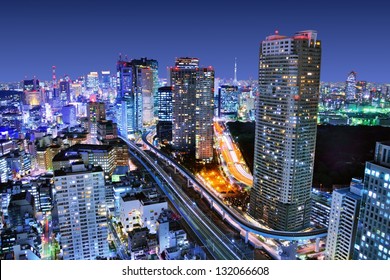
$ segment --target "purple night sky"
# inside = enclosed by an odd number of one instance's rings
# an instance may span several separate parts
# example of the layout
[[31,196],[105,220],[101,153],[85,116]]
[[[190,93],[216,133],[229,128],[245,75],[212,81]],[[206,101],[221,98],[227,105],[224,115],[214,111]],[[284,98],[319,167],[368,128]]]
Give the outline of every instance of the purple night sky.
[[127,0],[61,1],[21,1],[16,0],[1,2],[0,29],[0,82],[17,81],[35,76],[41,80],[49,80],[51,76],[51,66],[56,65],[58,79],[67,73],[72,79],[92,71],[114,70],[119,53],[132,58],[148,57],[159,61],[160,77],[166,77],[166,67],[173,65],[175,57],[184,56],[198,57],[203,66],[214,66],[217,78],[233,78],[234,57],[238,62],[238,79],[257,78],[258,56],[259,42],[278,29],[280,34],[291,36],[297,31],[311,29],[317,30],[323,47],[321,81],[344,81],[351,70],[358,72],[358,80],[390,83],[388,67],[390,63],[390,19],[388,15],[390,4],[384,1],[372,0],[363,5],[358,1],[255,1],[241,0],[234,3],[230,1],[206,1],[202,0],[190,1],[131,1]]

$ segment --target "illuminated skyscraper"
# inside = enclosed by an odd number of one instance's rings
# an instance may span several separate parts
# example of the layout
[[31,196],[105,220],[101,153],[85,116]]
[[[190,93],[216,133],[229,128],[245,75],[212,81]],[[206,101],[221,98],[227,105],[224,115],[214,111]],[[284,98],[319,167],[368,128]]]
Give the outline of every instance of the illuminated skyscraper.
[[168,141],[172,141],[172,86],[167,86],[165,87],[160,87],[158,90],[157,100],[158,112],[157,137],[162,141],[166,140]]
[[87,76],[86,82],[86,86],[87,90],[90,90],[96,93],[98,92],[99,88],[99,77],[98,72],[90,72]]
[[310,201],[315,149],[320,76],[321,50],[321,42],[317,40],[317,31],[301,31],[290,37],[282,36],[277,33],[268,37],[261,43],[260,50],[259,79],[259,92],[257,97],[255,149],[254,162],[254,181],[250,196],[250,207],[249,212],[255,219],[276,230],[293,231],[300,230],[309,226],[311,205]]
[[87,115],[89,127],[89,131],[92,136],[96,137],[97,133],[97,123],[102,120],[106,119],[106,113],[105,104],[102,102],[88,102],[87,107]]
[[351,71],[348,76],[346,82],[346,86],[345,90],[346,100],[352,100],[356,99],[357,87],[356,89],[357,84],[356,77],[356,72],[352,71]]
[[188,153],[195,152],[196,159],[206,162],[212,161],[213,155],[213,115],[214,81],[214,71],[211,67],[207,68],[199,68],[199,59],[189,57],[176,59],[175,67],[171,68],[172,102],[172,117],[173,121],[172,138],[173,147],[177,150]]
[[102,89],[107,89],[111,87],[111,75],[110,71],[101,71],[101,85]]
[[60,101],[63,106],[67,105],[70,101],[71,103],[70,86],[70,82],[68,81],[62,80],[61,82],[60,80],[58,92]]
[[46,100],[43,88],[41,88],[39,80],[35,79],[29,80],[23,80],[23,85],[24,95],[23,102],[25,105],[34,106],[43,105],[46,101]]
[[352,259],[358,219],[361,200],[361,196],[363,187],[361,180],[353,179],[350,186],[351,187],[334,190],[332,194],[332,204],[329,217],[329,223],[326,247],[326,258],[330,260],[345,260]]
[[107,240],[108,234],[106,213],[104,173],[101,167],[90,167],[86,168],[83,164],[73,164],[70,169],[54,171],[55,198],[57,202],[60,233],[61,236],[60,241],[63,251],[63,256],[64,260],[92,260],[99,256],[104,257],[108,256],[108,244]]
[[143,124],[148,124],[154,119],[154,96],[157,92],[158,86],[158,63],[156,60],[144,58],[129,61],[120,59],[117,63],[117,93],[118,91],[117,104],[118,108],[117,115],[117,122],[119,125],[119,131],[122,136],[127,137],[137,132],[142,130]]
[[355,253],[354,259],[365,260],[365,259],[374,260],[390,260],[390,142],[377,142],[375,152],[374,161],[366,163],[364,182],[364,189],[358,228],[358,232],[356,236]]
[[218,88],[218,108],[217,113],[218,117],[223,117],[223,116],[228,119],[229,119],[229,117],[234,119],[237,117],[238,109],[238,103],[239,93],[238,88],[237,86],[223,85]]
[[75,126],[77,123],[76,111],[76,107],[73,105],[68,105],[63,107],[62,106],[62,111],[63,123],[68,125],[71,126]]
[[131,60],[131,62],[135,70],[135,79],[134,81],[135,91],[142,95],[142,120],[143,124],[148,124],[152,122],[154,118],[154,100],[156,97],[159,84],[158,79],[158,61],[151,59],[144,58]]

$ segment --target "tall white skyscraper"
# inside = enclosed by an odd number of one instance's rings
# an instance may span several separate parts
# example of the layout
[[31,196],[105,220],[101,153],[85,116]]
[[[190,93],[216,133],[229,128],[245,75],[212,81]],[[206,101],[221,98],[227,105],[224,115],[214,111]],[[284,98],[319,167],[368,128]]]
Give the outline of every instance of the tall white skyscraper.
[[255,149],[254,162],[254,182],[250,197],[250,206],[249,213],[257,220],[274,229],[288,231],[300,230],[309,226],[311,205],[310,200],[316,138],[321,56],[321,43],[317,38],[317,32],[311,30],[299,32],[291,37],[282,36],[277,33],[268,37],[261,43],[260,50],[259,77],[259,92],[257,97]]
[[365,260],[365,259],[374,260],[390,260],[390,142],[377,142],[376,147],[374,161],[366,163],[364,182],[364,190],[359,221],[358,232],[356,237],[355,252],[354,259]]
[[106,211],[104,173],[101,167],[95,167],[91,166],[87,167],[83,164],[73,164],[70,169],[54,171],[55,198],[57,202],[60,232],[60,241],[63,251],[63,258],[66,260],[90,260],[94,259],[98,256],[104,257],[108,256],[108,243],[107,239],[108,235]]
[[326,246],[326,258],[330,260],[347,260],[352,259],[353,255],[355,239],[359,214],[363,185],[361,180],[353,179],[350,186],[351,187],[334,190],[332,194],[332,203],[330,212],[328,232]]

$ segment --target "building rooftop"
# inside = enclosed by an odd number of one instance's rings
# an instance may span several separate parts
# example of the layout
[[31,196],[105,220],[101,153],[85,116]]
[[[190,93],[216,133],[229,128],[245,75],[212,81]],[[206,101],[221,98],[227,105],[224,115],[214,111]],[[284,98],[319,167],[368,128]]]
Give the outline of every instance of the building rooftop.
[[82,156],[76,152],[62,151],[61,151],[54,156],[52,161],[55,162],[59,161],[76,160],[81,160],[82,158]]
[[123,145],[127,146],[126,142],[120,138],[116,138],[112,139],[104,139],[102,142],[106,145],[114,146],[119,145]]
[[67,151],[77,151],[98,152],[102,152],[111,151],[113,148],[113,146],[109,145],[103,145],[85,144],[75,144],[67,149]]
[[56,177],[69,175],[74,174],[79,174],[97,172],[103,172],[102,167],[100,166],[89,165],[85,165],[82,163],[73,163],[71,167],[67,168],[64,168],[60,170],[55,170],[54,172],[54,176]]

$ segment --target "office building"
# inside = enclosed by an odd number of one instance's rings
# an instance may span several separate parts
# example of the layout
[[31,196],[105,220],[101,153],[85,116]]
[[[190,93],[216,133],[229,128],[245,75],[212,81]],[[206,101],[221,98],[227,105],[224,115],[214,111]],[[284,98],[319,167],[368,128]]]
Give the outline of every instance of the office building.
[[330,260],[347,260],[352,259],[359,214],[363,185],[361,180],[353,179],[349,188],[335,189],[332,194],[332,203],[329,218],[329,223],[326,247],[326,258]]
[[260,50],[259,77],[259,93],[257,99],[256,115],[254,169],[254,181],[250,196],[250,215],[269,227],[277,230],[292,231],[301,230],[309,226],[311,205],[311,192],[316,138],[321,56],[321,44],[315,31],[304,31],[296,33],[293,37],[282,36],[277,33],[268,37],[261,43]]
[[104,172],[100,167],[86,166],[83,164],[74,164],[68,169],[54,171],[55,198],[57,203],[60,235],[60,241],[63,251],[63,256],[64,260],[92,260],[98,257],[104,257],[108,256],[108,243],[107,239],[108,235],[106,213]]
[[97,122],[97,138],[101,141],[104,139],[113,139],[118,137],[118,133],[117,124],[115,123],[111,120],[101,120]]
[[5,183],[7,182],[10,175],[11,175],[10,168],[8,167],[7,158],[5,155],[4,156],[0,156],[0,183]]
[[135,91],[139,92],[142,97],[142,119],[143,125],[147,125],[151,123],[154,119],[154,104],[155,104],[154,100],[156,97],[159,84],[158,79],[158,63],[156,60],[145,58],[135,59],[130,62],[133,64],[135,77],[134,82],[135,87]]
[[75,126],[77,123],[76,111],[76,107],[73,105],[62,106],[62,119],[64,124],[71,126]]
[[374,161],[366,163],[364,182],[364,189],[361,206],[358,230],[356,237],[355,252],[354,259],[365,260],[390,260],[390,142],[377,142],[374,157]]
[[120,59],[117,63],[117,107],[116,122],[118,123],[120,135],[127,138],[139,131],[142,130],[142,96],[140,92],[134,91],[133,82],[134,79],[133,74],[134,71],[132,63],[129,61],[124,61]]
[[112,87],[111,82],[111,75],[110,71],[101,71],[101,88],[104,89],[108,89]]
[[351,71],[348,76],[346,81],[345,94],[346,100],[352,101],[350,100],[355,100],[357,96],[356,97],[357,91],[357,87],[356,72],[352,71]]
[[169,142],[172,141],[172,86],[167,86],[158,88],[157,101],[158,110],[157,111],[158,115],[157,132],[157,136],[161,142],[165,140]]
[[158,106],[158,121],[168,121],[172,122],[172,87],[170,86],[164,86],[166,87],[162,87],[158,88],[157,102]]
[[71,99],[70,82],[65,80],[63,80],[59,82],[59,86],[58,90],[59,100],[61,105],[64,106],[68,104],[72,101]]
[[222,117],[226,118],[227,120],[232,119],[236,119],[237,117],[239,101],[239,93],[238,88],[237,86],[223,85],[218,88],[218,93],[217,116],[221,118]]
[[130,61],[120,58],[117,64],[117,116],[116,116],[119,127],[120,134],[125,137],[131,137],[134,133],[142,131],[143,124],[148,124],[152,122],[154,118],[154,97],[157,93],[158,83],[158,63],[156,60],[144,58],[136,59]]
[[128,146],[125,141],[119,138],[116,138],[112,139],[108,139],[102,140],[102,144],[104,145],[108,145],[111,147],[113,147],[115,156],[114,162],[114,166],[118,167],[120,166],[124,166],[128,167],[129,165],[129,157]]
[[213,135],[214,77],[214,71],[212,67],[204,68],[199,67],[199,59],[185,57],[176,59],[175,67],[171,67],[170,71],[172,90],[172,118],[173,122],[172,137],[173,148],[181,152],[188,153],[194,153],[196,159],[204,162],[208,162],[212,161],[213,155]]
[[87,116],[88,120],[89,132],[90,133],[92,137],[97,135],[97,123],[102,120],[106,119],[106,113],[105,104],[102,102],[88,102],[87,107]]
[[97,93],[99,89],[99,76],[98,72],[91,72],[87,75],[86,82],[86,89],[91,91],[95,93]]
[[311,224],[315,227],[328,227],[329,225],[329,217],[331,209],[332,195],[326,192],[319,191],[313,188],[311,197],[312,199]]
[[74,162],[78,160],[81,155],[81,160],[87,165],[91,165],[100,166],[107,175],[112,175],[113,171],[114,171],[116,166],[115,161],[115,151],[113,146],[107,145],[80,144],[79,144],[75,144],[64,151],[54,156],[53,161],[53,165],[57,170],[62,167],[70,166]]
[[44,92],[40,85],[39,80],[35,79],[31,79],[33,80],[23,80],[23,91],[24,89],[23,97],[23,104],[25,105],[29,105],[30,107],[35,106],[43,105],[44,104],[46,100]]

